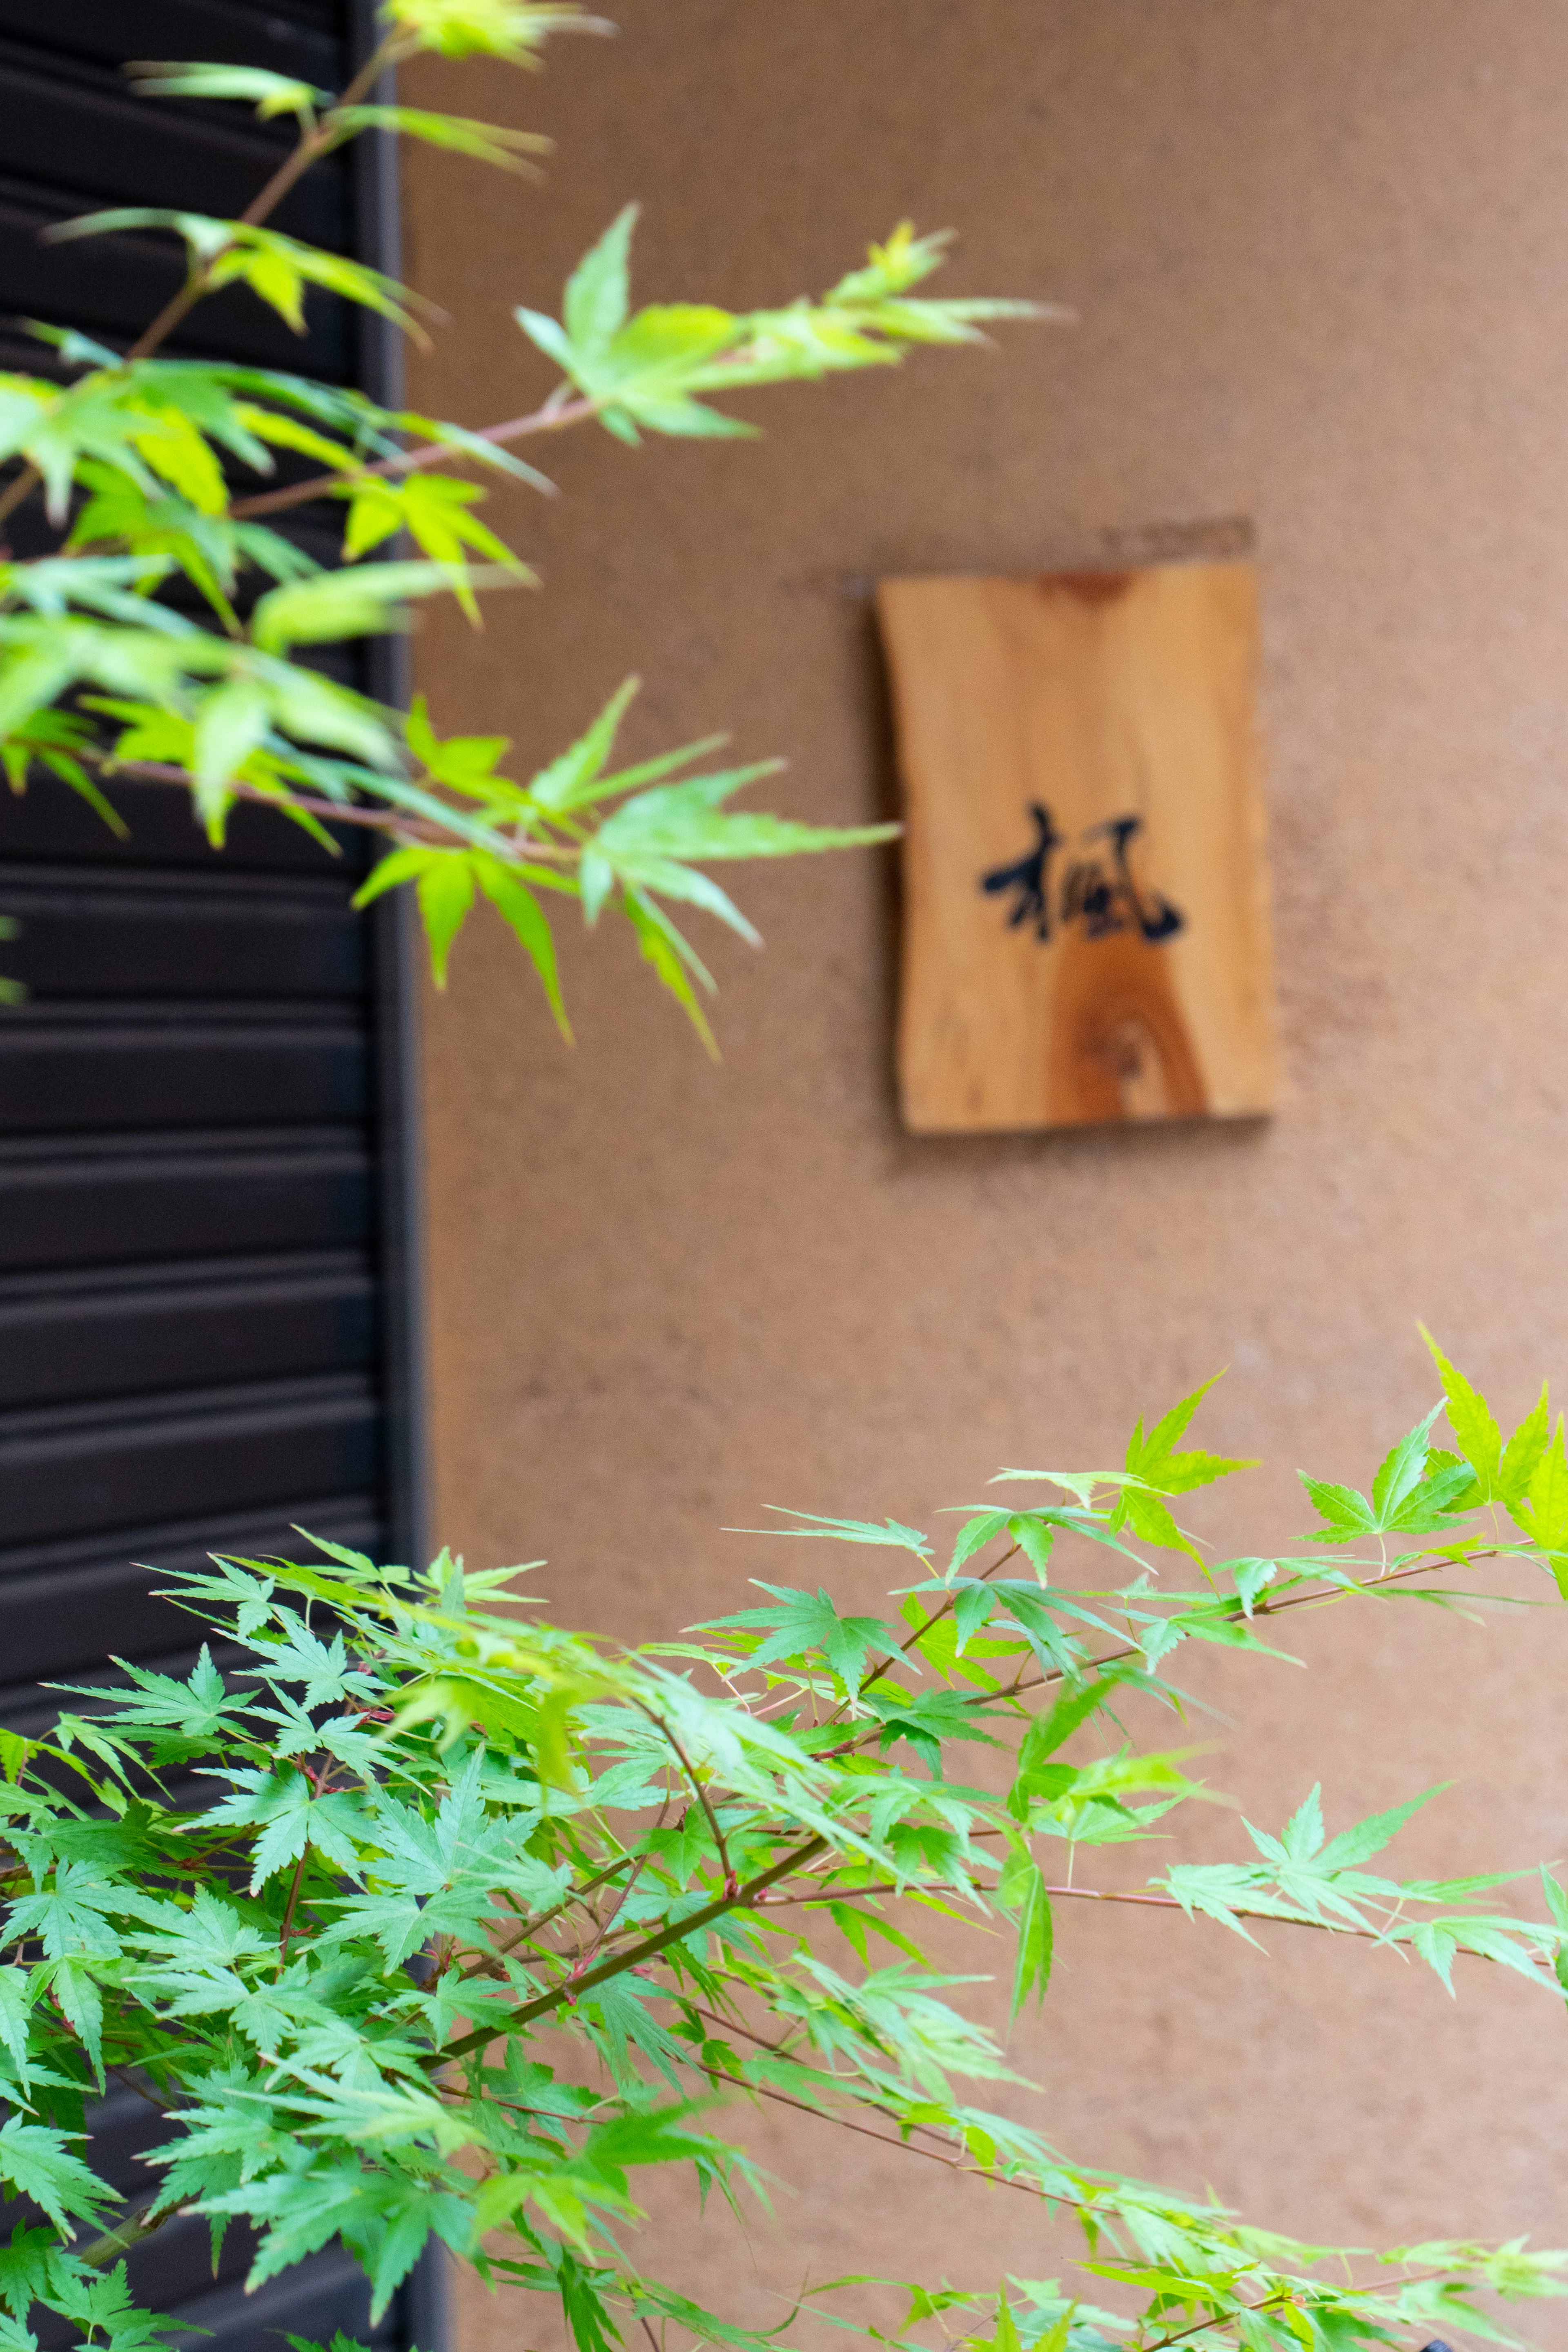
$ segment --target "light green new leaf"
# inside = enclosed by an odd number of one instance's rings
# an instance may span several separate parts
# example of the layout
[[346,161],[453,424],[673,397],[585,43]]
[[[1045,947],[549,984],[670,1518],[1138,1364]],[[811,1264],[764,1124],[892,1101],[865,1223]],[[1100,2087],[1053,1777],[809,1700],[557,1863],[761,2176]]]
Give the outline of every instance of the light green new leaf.
[[1254,1462],[1215,1455],[1202,1451],[1180,1451],[1178,1445],[1200,1403],[1221,1376],[1216,1373],[1168,1411],[1145,1436],[1141,1418],[1129,1443],[1124,1464],[1125,1470],[1156,1493],[1168,1496],[1188,1492],[1247,1467],[1257,1466]]
[[1499,1494],[1503,1444],[1499,1425],[1485,1399],[1451,1363],[1426,1327],[1420,1325],[1421,1335],[1437,1368],[1444,1390],[1447,1420],[1459,1451],[1475,1472],[1482,1499],[1491,1499]]
[[628,319],[627,253],[636,208],[627,208],[586,258],[568,288],[564,324],[526,308],[514,313],[524,332],[595,405],[603,425],[622,440],[636,446],[642,429],[684,436],[744,436],[755,428],[706,405],[696,394],[795,380],[816,380],[834,371],[895,364],[911,344],[979,341],[981,320],[1051,315],[1035,304],[981,300],[936,302],[906,297],[896,289],[936,265],[942,240],[916,240],[906,224],[883,249],[873,248],[870,268],[846,279],[818,304],[803,298],[778,310],[737,315],[712,305],[687,302],[649,306]]
[[559,1029],[568,1044],[573,1043],[573,1034],[562,997],[554,944],[547,919],[532,893],[513,867],[492,856],[474,852],[469,860],[481,889],[510,928],[532,962]]
[[1568,1894],[1548,1867],[1542,1864],[1540,1873],[1549,1909],[1557,1927],[1568,1933]]
[[641,684],[635,676],[623,682],[581,738],[531,780],[529,793],[535,804],[549,815],[562,815],[601,796],[603,793],[614,788],[599,781],[613,747],[622,718]]
[[471,863],[464,852],[435,852],[427,854],[417,877],[418,903],[429,943],[436,986],[445,988],[450,948],[474,901],[475,879]]
[[222,845],[224,814],[229,800],[221,788],[237,773],[268,737],[270,713],[269,698],[258,683],[238,677],[203,698],[194,732],[195,802],[214,846]]
[[426,50],[452,59],[479,54],[494,56],[518,65],[531,65],[547,37],[560,32],[607,32],[614,28],[604,20],[591,16],[573,0],[385,0],[382,13],[386,22],[406,39],[408,50]]
[[1548,1444],[1551,1426],[1548,1386],[1544,1381],[1537,1402],[1512,1433],[1503,1453],[1499,1475],[1499,1495],[1511,1513],[1525,1496]]
[[1310,1534],[1308,1540],[1318,1543],[1342,1544],[1375,1530],[1376,1516],[1366,1497],[1355,1490],[1340,1484],[1317,1480],[1301,1471],[1297,1474],[1324,1525]]
[[620,870],[673,860],[726,860],[792,856],[879,843],[897,837],[901,828],[895,824],[844,828],[819,827],[763,814],[725,814],[721,804],[738,791],[784,768],[783,761],[768,760],[728,772],[645,790],[626,800],[602,825],[595,839],[598,850]]
[[468,551],[490,559],[519,584],[537,584],[537,577],[491,530],[468,510],[488,495],[480,487],[449,478],[420,472],[401,484],[362,475],[347,492],[352,501],[342,551],[350,563],[401,530],[406,531],[426,556],[450,568],[450,585],[467,616],[477,625],[480,615],[466,568]]
[[728,1532],[818,1538],[907,1550],[924,1559],[930,1553],[930,1543],[921,1531],[890,1518],[879,1522],[807,1513],[771,1505],[764,1507],[809,1524],[787,1529],[732,1529]]
[[997,1901],[1017,1913],[1017,1937],[1010,2013],[1016,2019],[1032,1991],[1042,2004],[1049,1984],[1053,1960],[1054,1918],[1043,1873],[1025,1850],[1009,1854],[997,1885]]
[[973,1556],[998,1536],[1008,1525],[1009,1514],[1000,1511],[982,1512],[970,1518],[959,1532],[946,1573],[950,1579]]
[[[895,1647],[891,1631],[880,1619],[858,1616],[841,1617],[829,1595],[822,1588],[815,1594],[752,1580],[759,1589],[774,1596],[774,1606],[744,1611],[710,1621],[692,1631],[760,1631],[764,1638],[748,1652],[747,1664],[753,1668],[776,1661],[809,1658],[813,1652],[819,1653],[853,1697],[858,1690],[872,1646]],[[848,1540],[873,1540],[877,1538],[850,1537]]]
[[[623,892],[622,906],[637,937],[642,957],[650,965],[661,986],[681,1005],[710,1059],[720,1059],[717,1041],[692,987],[692,977],[711,994],[716,987],[712,978],[657,902],[633,885]],[[585,915],[589,910],[589,890],[593,853],[585,853],[579,874]],[[602,859],[597,864],[607,889],[615,878]]]
[[1123,1488],[1111,1518],[1112,1527],[1130,1526],[1138,1538],[1164,1549],[1184,1552],[1202,1565],[1202,1556],[1193,1539],[1182,1529],[1161,1496],[1130,1485]]
[[387,318],[419,342],[426,340],[414,312],[433,307],[384,273],[274,230],[239,221],[159,207],[119,207],[79,216],[51,226],[45,234],[54,241],[152,229],[165,229],[182,237],[205,289],[213,292],[229,283],[245,282],[299,334],[307,331],[302,304],[303,289],[310,284]]
[[361,462],[354,452],[342,442],[331,438],[297,416],[252,403],[236,403],[235,414],[260,442],[291,449],[313,457],[329,467],[353,472]]
[[1047,1515],[1021,1513],[1010,1515],[1006,1521],[1006,1533],[1021,1549],[1036,1570],[1039,1582],[1043,1585],[1048,1582],[1048,1571],[1055,1538],[1055,1523]]
[[1457,1465],[1445,1456],[1445,1467],[1429,1468],[1431,1426],[1442,1406],[1437,1406],[1388,1454],[1375,1475],[1371,1496],[1377,1532],[1415,1532],[1443,1528],[1456,1507],[1467,1510],[1479,1498],[1469,1465]]
[[1516,1522],[1546,1554],[1560,1591],[1568,1599],[1568,1454],[1565,1451],[1563,1421],[1561,1415],[1550,1441],[1537,1461],[1522,1500],[1510,1508]]
[[629,301],[629,254],[631,239],[640,207],[633,204],[626,205],[574,271],[563,292],[563,322],[574,350],[591,362],[604,353],[626,320]]
[[510,575],[496,571],[409,560],[363,565],[285,584],[268,593],[258,602],[250,625],[254,643],[265,652],[280,653],[298,643],[322,643],[393,630],[405,625],[399,608],[408,601],[450,592],[461,585],[495,585],[509,582]]
[[355,105],[333,109],[331,128],[347,138],[365,130],[379,130],[412,138],[507,170],[528,170],[524,156],[549,152],[552,143],[547,137],[479,121],[401,105]]
[[415,885],[430,949],[433,975],[437,987],[445,988],[450,949],[475,900],[476,876],[467,851],[410,845],[399,848],[379,859],[352,901],[360,909],[390,890],[412,881]]
[[1417,1811],[1452,1784],[1440,1781],[1401,1804],[1374,1814],[1329,1841],[1318,1854],[1319,1867],[1324,1870],[1355,1869],[1384,1848],[1403,1825]]
[[1236,1591],[1242,1603],[1244,1613],[1250,1620],[1259,1596],[1279,1573],[1279,1563],[1273,1559],[1258,1556],[1248,1556],[1224,1564],[1231,1572]]
[[28,2031],[34,1990],[29,1981],[29,1971],[19,1966],[0,1965],[0,2039],[10,2057],[18,2081],[25,2090],[30,2080]]
[[1051,1758],[1092,1715],[1116,1696],[1121,1686],[1115,1675],[1103,1674],[1074,1689],[1065,1690],[1045,1715],[1033,1717],[1019,1749],[1020,1769],[1027,1771]]
[[268,120],[293,112],[307,128],[313,122],[316,109],[331,104],[331,93],[263,68],[203,63],[135,61],[125,67],[139,96],[180,96],[209,100],[233,100],[252,103],[259,119]]

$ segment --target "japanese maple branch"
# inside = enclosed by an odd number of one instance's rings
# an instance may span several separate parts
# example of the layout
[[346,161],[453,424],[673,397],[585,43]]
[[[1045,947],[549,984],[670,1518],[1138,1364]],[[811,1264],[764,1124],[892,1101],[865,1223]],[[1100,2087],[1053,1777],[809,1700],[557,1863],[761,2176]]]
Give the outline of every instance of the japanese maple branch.
[[633,1969],[735,1908],[742,1907],[828,1845],[826,1837],[817,1832],[731,1894],[728,1892],[601,1963],[574,1981],[567,1979],[504,2017],[476,2029],[426,2058],[426,2071],[435,2072],[450,2060],[484,2046],[582,1997],[598,1984]]
[[[827,1837],[817,1832],[739,1888],[733,1897],[727,1893],[682,1918],[668,1923],[638,1944],[628,1947],[574,1982],[564,1981],[503,2018],[478,2028],[426,2059],[428,2071],[519,2029],[579,1998],[599,1983],[635,1968],[734,1908],[744,1906],[830,1846]],[[1016,1683],[999,1692],[978,1695],[975,1704],[988,1704],[1063,1678],[1061,1669],[1029,1681]],[[1291,1608],[1341,1598],[1340,1591],[1331,1588],[1279,1601],[1263,1613],[1277,1614]],[[1377,1580],[1378,1585],[1432,1571],[1446,1563],[1441,1555]],[[1086,1673],[1141,1652],[1138,1643],[1084,1662]],[[1500,1556],[1489,1551],[1468,1556],[1474,1560]],[[1358,1592],[1376,1590],[1375,1586],[1357,1587]]]
[[111,2230],[90,2242],[76,2259],[93,2269],[105,2269],[120,2261],[135,2246],[176,2217],[172,2208],[149,2221],[153,2200],[146,2200],[132,2207]]
[[[238,217],[241,226],[258,226],[270,215],[299,179],[342,137],[342,126],[334,121],[340,111],[355,104],[370,91],[393,58],[394,41],[380,43],[319,123],[302,132],[295,147]],[[130,362],[151,357],[208,290],[214,265],[233,247],[231,239],[189,271],[184,286],[169,300],[125,355]]]
[[[225,780],[224,790],[238,799],[285,811],[297,810],[328,822],[379,830],[397,836],[450,845],[457,830],[392,808],[371,809],[297,793],[290,787],[272,789],[231,779]],[[193,779],[189,771],[171,763],[130,760],[119,761],[86,748],[76,755],[106,772],[136,781],[174,785],[189,792]],[[522,863],[535,861],[567,866],[576,864],[582,853],[577,845],[555,843],[527,835],[510,842],[500,836],[482,845],[495,856]]]
[[[1261,1601],[1254,1605],[1253,1617],[1273,1617],[1300,1606],[1327,1604],[1354,1595],[1375,1595],[1383,1587],[1453,1564],[1448,1555],[1439,1555],[1349,1587],[1330,1586],[1268,1603]],[[1067,1670],[1058,1668],[1031,1678],[1017,1680],[994,1692],[977,1694],[967,1704],[986,1705],[1000,1697],[1008,1697],[1064,1680]],[[1134,1642],[1117,1650],[1086,1658],[1072,1672],[1087,1674],[1142,1654],[1142,1645]],[[1466,1555],[1469,1562],[1517,1555],[1499,1549],[1487,1549]],[[1226,1622],[1239,1622],[1247,1613],[1239,1601],[1228,1611]]]
[[[881,1895],[952,1894],[954,1890],[937,1884],[887,1881],[841,1888],[824,1888],[758,1898],[757,1908],[766,1908],[834,1905]],[[1350,1925],[1245,1905],[1227,1906],[1231,1916],[1363,1939],[1398,1948],[1404,1938],[1392,1932],[1394,1923],[1384,1928]],[[1175,1895],[1124,1890],[1099,1890],[1077,1885],[1046,1883],[1044,1892],[1051,1897],[1122,1904],[1179,1911],[1190,1919],[1207,1915],[1190,1913]],[[1490,1955],[1460,1947],[1457,1957],[1490,1959]],[[970,1834],[981,1838],[1000,1833],[978,1829]]]
[[[1306,1927],[1334,1936],[1356,1937],[1396,1948],[1402,1939],[1389,1930],[1310,1918],[1254,1906],[1226,1906],[1234,1917],[1268,1921],[1279,1926]],[[1044,1892],[1052,1896],[1180,1910],[1190,1918],[1195,1916],[1175,1896],[1129,1891],[1098,1890],[1077,1885],[1047,1884]],[[1458,1956],[1491,1960],[1492,1955],[1460,1947]],[[826,1899],[805,1896],[805,1901]]]
[[[380,45],[340,96],[331,110],[309,132],[303,133],[291,154],[282,163],[239,217],[244,226],[257,226],[266,220],[303,173],[342,138],[341,127],[333,124],[336,114],[364,98],[394,58],[397,45],[390,40]],[[209,289],[212,268],[222,254],[233,249],[229,242],[188,271],[184,284],[169,300],[125,354],[127,363],[145,359],[156,352]],[[0,522],[4,521],[43,479],[37,467],[28,463],[0,498]],[[282,503],[297,503],[294,498],[286,498]],[[316,495],[314,484],[306,494]]]
[[[1081,2212],[1094,2210],[1096,2200],[1076,2198],[1055,2185],[1048,2192],[1038,2184],[984,2168],[921,2144],[920,2137],[894,2137],[828,2109],[795,2097],[770,2085],[746,2082],[742,2087],[755,2095],[897,2150],[921,2156],[963,2176],[976,2179],[1033,2197],[1049,2195],[1051,2201]],[[1313,2283],[1300,2280],[1276,2289],[1255,2304],[1240,2306],[1235,2315],[1210,2317],[1141,2347],[1139,2352],[1168,2352],[1168,2347],[1208,2329],[1228,2326],[1245,2312],[1264,2311]],[[694,2069],[719,2084],[732,2084],[732,2079],[715,2069],[697,2064]],[[1448,2273],[1433,2272],[1399,2281],[1401,2286],[1447,2277]],[[908,2130],[924,2137],[938,2138],[942,2135],[932,2126],[911,2123]],[[873,2111],[899,2121],[895,2111],[876,2105]],[[1350,2291],[1365,2295],[1378,2293],[1376,2286]]]
[[[397,452],[356,468],[352,474],[326,473],[270,491],[259,493],[233,503],[226,511],[228,520],[247,520],[281,511],[367,478],[416,471],[443,461],[460,461],[465,452],[446,443],[434,442],[414,450]],[[563,429],[595,415],[602,403],[590,397],[563,401],[558,391],[538,409],[475,432],[473,438],[499,446],[536,434]]]
[[[1314,2282],[1303,2279],[1276,2289],[1255,2304],[1239,2305],[1233,2314],[1205,2318],[1136,2348],[1136,2352],[1168,2352],[1168,2348],[1208,2329],[1219,2329],[1233,2326],[1247,2314],[1265,2311],[1276,2305],[1289,2301],[1303,2286],[1310,2288]],[[1400,2286],[1437,2281],[1453,2276],[1449,2272],[1434,2271],[1409,2275],[1396,2283]],[[1374,2285],[1345,2290],[1351,2294],[1363,2297],[1381,2294],[1390,2291]]]

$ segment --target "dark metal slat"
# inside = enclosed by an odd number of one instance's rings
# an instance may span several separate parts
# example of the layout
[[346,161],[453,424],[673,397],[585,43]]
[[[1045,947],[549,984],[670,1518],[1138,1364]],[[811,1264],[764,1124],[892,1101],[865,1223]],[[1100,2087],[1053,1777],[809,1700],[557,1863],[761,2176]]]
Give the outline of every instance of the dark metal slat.
[[255,1118],[259,1106],[272,1121],[284,1124],[356,1119],[369,1108],[369,1079],[363,1033],[342,1024],[221,1024],[207,1006],[205,1019],[132,1024],[96,1020],[73,1027],[32,1015],[0,1024],[0,1134],[79,1133],[109,1129],[237,1126]]
[[35,1001],[156,995],[166,1000],[258,997],[356,1000],[365,990],[367,958],[363,927],[343,898],[336,907],[310,899],[179,897],[166,891],[134,898],[125,892],[95,891],[68,884],[17,884],[0,867],[0,916],[15,919],[20,931],[0,950],[7,974],[26,984]]
[[257,64],[331,87],[342,68],[340,14],[334,5],[293,10],[272,0],[247,6],[232,0],[135,0],[133,22],[125,0],[0,0],[0,28],[68,58],[84,58],[118,67],[128,55]]
[[[303,1549],[289,1522],[378,1554],[408,1554],[416,1477],[408,1414],[411,1310],[398,1282],[413,1195],[405,1111],[409,1076],[399,918],[388,909],[358,926],[345,908],[369,845],[347,828],[340,861],[271,814],[238,808],[221,856],[207,845],[180,793],[115,782],[110,794],[133,828],[121,845],[81,803],[41,779],[21,802],[0,793],[0,908],[26,928],[0,947],[0,969],[29,982],[32,1003],[0,1018],[0,1716],[41,1731],[56,1706],[36,1680],[112,1684],[107,1654],[187,1672],[200,1631],[154,1589],[217,1545],[251,1556]],[[178,249],[144,236],[41,247],[47,222],[101,205],[171,204],[225,214],[247,199],[276,140],[238,109],[132,100],[117,75],[126,55],[257,62],[336,89],[374,35],[367,0],[0,0],[0,101],[13,132],[0,162],[0,357],[48,373],[47,347],[30,349],[14,321],[30,315],[129,341],[179,281]],[[289,2331],[328,2341],[338,2329],[379,2351],[440,2341],[439,2296],[427,2263],[374,2331],[363,2277],[338,2248],[244,2295],[245,2235],[230,2233],[215,2279],[205,2228],[180,2221],[131,2255],[132,2290],[181,2321],[181,2352],[275,2352]],[[302,341],[240,291],[195,312],[174,349],[283,367],[398,398],[387,337],[317,299]],[[308,184],[282,225],[395,269],[395,192],[386,158],[355,152]],[[138,2162],[158,2118],[113,2100],[89,2120],[90,2158],[132,2193],[152,2177]],[[395,675],[374,651],[321,667],[390,700]],[[42,2352],[62,2352],[68,2329],[43,2321]],[[19,515],[17,552],[36,551]]]
[[297,873],[324,877],[356,877],[364,868],[368,847],[361,828],[342,827],[335,856],[296,824],[256,804],[241,804],[229,812],[225,845],[216,850],[194,818],[185,792],[115,778],[109,785],[109,795],[128,831],[118,837],[87,802],[53,779],[40,778],[23,795],[0,794],[0,864],[16,861],[82,862],[112,869],[150,865],[200,869],[218,879],[243,872]]
[[[208,110],[156,104],[138,98],[129,84],[100,69],[69,78],[32,68],[25,51],[0,47],[0,112],[7,123],[4,164],[7,176],[64,194],[73,206],[120,204],[126,187],[135,187],[139,205],[237,216],[287,152],[287,142],[255,135],[245,113],[235,108],[226,122]],[[348,192],[340,176],[328,173],[301,180],[273,217],[273,226],[295,236],[342,250],[349,237]]]
[[144,1139],[106,1139],[100,1152],[16,1151],[0,1160],[0,1265],[14,1270],[138,1261],[145,1264],[217,1252],[351,1244],[371,1231],[373,1171],[367,1148],[359,1137],[342,1134],[287,1144],[280,1138],[240,1139],[225,1150],[212,1139],[195,1139],[187,1151],[151,1149]]
[[[183,249],[172,239],[131,233],[98,236],[54,246],[39,241],[46,227],[93,206],[67,202],[41,189],[26,190],[9,178],[0,187],[0,281],[7,310],[58,325],[75,325],[109,340],[130,341],[184,283]],[[341,303],[311,292],[304,304],[308,334],[300,338],[243,288],[231,287],[201,304],[198,324],[175,331],[170,350],[295,371],[341,383],[353,373],[353,340]]]
[[261,1507],[300,1491],[342,1495],[374,1486],[380,1470],[377,1398],[366,1381],[343,1378],[275,1382],[229,1393],[219,1401],[197,1395],[162,1399],[150,1407],[120,1405],[115,1412],[54,1408],[0,1415],[0,1523],[18,1544],[62,1534],[88,1535],[149,1520],[176,1495],[190,1515]]
[[291,1374],[367,1370],[374,1361],[377,1336],[374,1283],[369,1263],[296,1258],[281,1265],[253,1261],[237,1272],[216,1265],[196,1275],[184,1267],[159,1281],[141,1270],[114,1281],[0,1283],[0,1409],[251,1381]]
[[[0,1620],[5,1633],[0,1650],[1,1711],[14,1719],[16,1690],[44,1679],[101,1680],[108,1657],[167,1663],[170,1654],[196,1647],[199,1629],[186,1613],[154,1595],[174,1573],[199,1570],[215,1549],[245,1558],[311,1558],[297,1528],[373,1555],[385,1547],[381,1502],[376,1493],[328,1496],[298,1490],[261,1513],[206,1514],[200,1521],[128,1527],[112,1535],[34,1543],[0,1551]],[[28,1692],[36,1706],[44,1694]]]

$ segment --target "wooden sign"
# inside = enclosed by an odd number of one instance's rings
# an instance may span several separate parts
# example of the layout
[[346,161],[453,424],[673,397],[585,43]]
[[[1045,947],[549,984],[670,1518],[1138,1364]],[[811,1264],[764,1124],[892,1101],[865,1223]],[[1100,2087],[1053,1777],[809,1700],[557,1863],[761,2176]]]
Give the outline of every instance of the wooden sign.
[[899,1071],[904,1121],[915,1132],[1026,1129],[1161,1118],[1257,1115],[1273,1107],[1275,1051],[1263,814],[1255,715],[1258,635],[1255,574],[1246,563],[1193,564],[1025,579],[915,578],[883,582],[877,599],[892,678],[906,824]]

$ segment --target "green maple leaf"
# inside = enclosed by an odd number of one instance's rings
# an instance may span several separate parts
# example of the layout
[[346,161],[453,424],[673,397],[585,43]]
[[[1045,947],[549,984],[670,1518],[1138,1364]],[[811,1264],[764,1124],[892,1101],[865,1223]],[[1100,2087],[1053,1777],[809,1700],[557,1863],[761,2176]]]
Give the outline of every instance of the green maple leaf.
[[[883,1620],[868,1617],[841,1617],[825,1588],[813,1594],[753,1580],[758,1588],[775,1596],[776,1607],[743,1611],[707,1623],[701,1630],[736,1629],[763,1631],[764,1638],[749,1655],[748,1664],[755,1668],[775,1661],[803,1659],[818,1651],[852,1696],[858,1691],[868,1654],[874,1645],[893,1646],[893,1634]],[[849,1537],[851,1540],[895,1541],[884,1532],[878,1536]]]
[[62,2132],[12,2116],[0,2129],[0,2176],[18,2193],[33,2200],[68,2237],[70,2219],[81,2219],[96,2224],[104,2210],[118,2203],[117,2192],[100,2179],[73,2152]]

